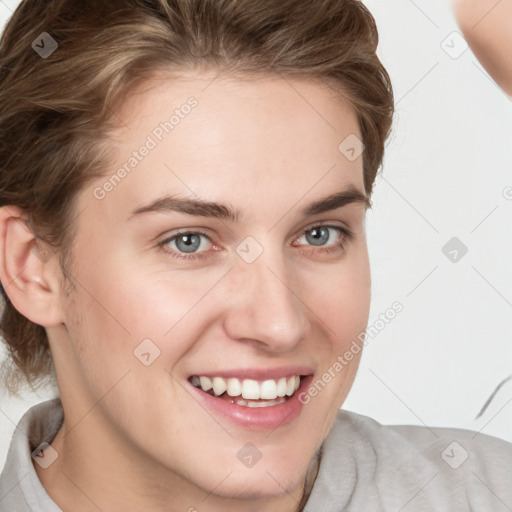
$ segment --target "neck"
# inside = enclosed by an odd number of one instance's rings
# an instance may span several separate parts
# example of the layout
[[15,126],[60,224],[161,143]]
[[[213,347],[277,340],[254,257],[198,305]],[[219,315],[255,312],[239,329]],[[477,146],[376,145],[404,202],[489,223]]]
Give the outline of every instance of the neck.
[[320,463],[321,455],[321,447],[316,453],[311,462],[308,468],[303,494],[297,511],[302,511],[306,504],[308,500],[312,490],[317,477]]

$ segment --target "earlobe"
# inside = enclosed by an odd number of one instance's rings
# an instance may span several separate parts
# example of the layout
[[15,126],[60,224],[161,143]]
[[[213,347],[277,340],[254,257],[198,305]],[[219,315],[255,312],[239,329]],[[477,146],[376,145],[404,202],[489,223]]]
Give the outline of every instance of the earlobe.
[[24,316],[36,324],[48,327],[62,323],[59,296],[60,289],[56,266],[45,243],[36,237],[29,225],[26,214],[19,208],[12,206],[5,206],[0,209],[0,278],[6,294],[14,307]]

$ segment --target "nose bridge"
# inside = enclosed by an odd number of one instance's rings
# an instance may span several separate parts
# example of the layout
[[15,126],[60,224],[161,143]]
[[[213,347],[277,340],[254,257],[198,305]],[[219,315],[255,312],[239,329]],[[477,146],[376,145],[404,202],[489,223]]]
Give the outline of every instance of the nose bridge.
[[299,298],[295,289],[297,284],[293,271],[282,250],[267,247],[250,263],[242,255],[236,262],[233,271],[236,275],[236,290],[226,326],[229,335],[234,339],[251,339],[266,344],[270,350],[281,351],[291,350],[306,334],[307,322],[303,304]]

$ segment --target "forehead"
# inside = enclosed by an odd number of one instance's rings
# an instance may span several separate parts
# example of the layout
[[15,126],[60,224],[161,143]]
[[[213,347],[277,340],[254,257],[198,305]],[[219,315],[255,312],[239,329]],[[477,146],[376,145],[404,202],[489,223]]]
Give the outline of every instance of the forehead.
[[[243,78],[217,75],[213,72],[189,73],[178,76],[157,76],[128,97],[116,114],[120,125],[110,136],[117,155],[115,164],[94,186],[102,185],[109,176],[120,173],[121,179],[114,179],[106,197],[99,206],[103,213],[127,212],[140,203],[166,193],[196,196],[213,201],[233,197],[232,204],[243,209],[251,204],[257,208],[262,194],[272,202],[296,198],[311,192],[311,198],[352,185],[363,191],[362,157],[350,161],[338,148],[347,137],[361,137],[356,112],[347,101],[327,86],[316,81],[270,76]],[[240,204],[235,204],[237,195],[241,199]]]

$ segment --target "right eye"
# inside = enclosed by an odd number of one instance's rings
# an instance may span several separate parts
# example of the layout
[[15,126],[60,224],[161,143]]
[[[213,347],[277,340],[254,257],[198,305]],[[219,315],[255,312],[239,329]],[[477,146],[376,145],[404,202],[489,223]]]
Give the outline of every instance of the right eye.
[[[204,244],[201,244],[201,237],[209,239],[208,235],[202,232],[196,231],[181,231],[167,238],[158,244],[166,254],[174,258],[190,260],[195,259],[206,259],[208,256],[203,255],[204,251],[195,252]],[[174,247],[169,248],[170,245],[174,245]]]

